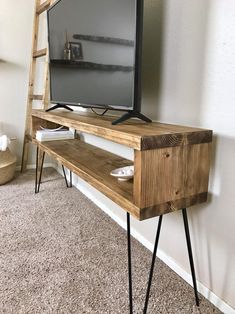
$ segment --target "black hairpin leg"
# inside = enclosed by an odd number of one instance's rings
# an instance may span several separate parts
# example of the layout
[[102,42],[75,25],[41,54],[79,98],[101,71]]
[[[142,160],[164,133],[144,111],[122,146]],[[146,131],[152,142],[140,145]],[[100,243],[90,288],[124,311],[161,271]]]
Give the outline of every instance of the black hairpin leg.
[[70,169],[70,189],[72,186],[72,171]]
[[196,279],[194,265],[193,257],[192,252],[190,236],[188,223],[187,214],[186,208],[183,208],[182,211],[184,223],[185,232],[187,245],[188,251],[189,259],[191,270],[192,277],[194,289],[196,304],[198,307],[199,305],[199,299],[198,295]]
[[38,181],[37,183],[38,179],[38,161],[39,149],[37,145],[36,152],[36,166],[35,181],[35,195],[37,192],[37,185]]
[[67,189],[69,187],[66,175],[65,170],[63,165],[62,164],[62,168],[64,176],[64,178],[66,183]]
[[38,185],[38,191],[36,192],[40,193],[39,192],[41,181],[42,174],[44,161],[45,156],[45,152],[43,152],[41,163],[40,170],[39,180]]
[[62,168],[64,176],[64,177],[66,184],[67,188],[71,187],[70,188],[72,187],[72,173],[70,169],[70,186],[68,183],[67,177],[65,171],[63,164],[62,163]]
[[133,312],[133,305],[132,288],[132,277],[131,260],[131,244],[130,227],[130,215],[131,214],[127,213],[127,235],[128,253],[128,267],[129,285],[129,302],[130,314],[134,313]]
[[156,233],[156,237],[155,241],[154,250],[153,252],[151,266],[150,270],[148,283],[146,295],[144,308],[143,313],[146,314],[147,312],[149,298],[151,285],[152,281],[153,274],[155,262],[157,250],[159,239],[161,227],[162,221],[162,216],[163,215],[159,216],[157,232]]
[[[39,149],[37,145],[36,158],[36,168],[35,185],[35,193],[39,193],[41,181],[42,174],[44,161],[45,153],[44,151],[42,154],[41,164],[39,166]],[[40,166],[39,175],[39,180],[38,177],[38,169]]]

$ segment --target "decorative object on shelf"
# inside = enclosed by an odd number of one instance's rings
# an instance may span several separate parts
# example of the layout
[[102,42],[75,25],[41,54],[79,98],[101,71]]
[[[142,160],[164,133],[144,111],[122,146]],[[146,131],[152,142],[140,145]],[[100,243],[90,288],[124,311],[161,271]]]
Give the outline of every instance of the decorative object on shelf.
[[66,41],[65,42],[63,54],[63,59],[65,60],[69,60],[71,59],[71,55],[70,44],[68,40],[68,38],[67,29],[65,32]]
[[36,140],[41,141],[39,142],[46,141],[63,140],[68,139],[66,140],[73,139],[74,139],[74,132],[70,131],[71,130],[64,129],[54,130],[56,131],[50,130],[45,129],[43,130],[37,130],[36,133]]
[[9,140],[6,135],[2,135],[1,137],[0,135],[0,151],[6,151],[7,148],[9,143]]
[[69,42],[71,54],[71,59],[74,60],[82,60],[83,58],[82,44],[79,42]]
[[16,165],[16,156],[13,154],[11,152],[8,147],[8,145],[10,141],[6,135],[2,135],[1,137],[0,135],[0,185],[4,184],[11,180],[14,176]]
[[118,168],[112,171],[111,172],[110,174],[115,177],[120,181],[127,181],[131,179],[132,177],[133,179],[134,173],[134,166],[125,166],[127,167]]

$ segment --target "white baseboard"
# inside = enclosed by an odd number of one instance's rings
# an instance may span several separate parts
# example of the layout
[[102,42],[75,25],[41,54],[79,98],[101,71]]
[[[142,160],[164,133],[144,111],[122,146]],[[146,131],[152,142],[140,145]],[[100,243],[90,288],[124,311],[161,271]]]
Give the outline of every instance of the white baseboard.
[[[45,168],[52,167],[56,169],[57,170],[55,167],[55,164],[53,163],[44,163],[43,167]],[[34,164],[29,164],[28,166],[27,164],[27,169],[36,169],[36,165]],[[21,166],[17,166],[16,169],[16,171],[21,171]]]

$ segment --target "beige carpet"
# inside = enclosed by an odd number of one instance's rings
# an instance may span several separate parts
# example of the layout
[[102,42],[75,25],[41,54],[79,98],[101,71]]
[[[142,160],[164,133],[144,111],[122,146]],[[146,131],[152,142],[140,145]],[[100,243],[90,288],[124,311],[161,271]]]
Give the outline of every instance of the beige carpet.
[[[64,179],[52,169],[47,169],[44,173],[40,194],[34,195],[34,172],[30,171],[23,175],[19,175],[10,183],[0,187],[0,313],[102,313],[128,313],[128,292],[126,238],[126,232],[89,200],[74,188],[66,189]],[[157,259],[148,313],[221,313],[201,296],[200,311],[195,305],[193,289],[159,260]],[[134,301],[134,313],[142,313],[144,296],[146,291],[146,284],[151,258],[151,253],[132,238]]]

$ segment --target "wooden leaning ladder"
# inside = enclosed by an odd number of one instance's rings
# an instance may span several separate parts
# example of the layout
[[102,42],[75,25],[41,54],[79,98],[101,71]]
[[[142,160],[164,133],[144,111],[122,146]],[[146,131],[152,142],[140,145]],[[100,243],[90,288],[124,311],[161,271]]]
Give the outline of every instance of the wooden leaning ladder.
[[[41,0],[35,0],[35,4],[34,23],[33,27],[32,48],[30,69],[29,76],[28,94],[27,103],[25,129],[22,158],[21,169],[22,172],[26,170],[28,160],[29,146],[32,139],[32,129],[31,116],[33,105],[33,100],[40,100],[42,103],[42,109],[47,109],[48,107],[49,90],[48,73],[48,48],[38,50],[38,42],[40,23],[40,15],[48,9],[55,0],[47,0],[41,3]],[[44,57],[44,55],[46,59],[45,64],[43,83],[43,91],[41,95],[34,94],[34,89],[36,74],[36,62],[37,58]]]

